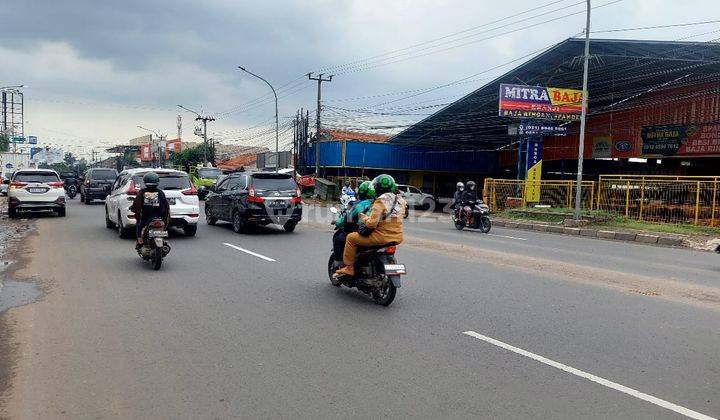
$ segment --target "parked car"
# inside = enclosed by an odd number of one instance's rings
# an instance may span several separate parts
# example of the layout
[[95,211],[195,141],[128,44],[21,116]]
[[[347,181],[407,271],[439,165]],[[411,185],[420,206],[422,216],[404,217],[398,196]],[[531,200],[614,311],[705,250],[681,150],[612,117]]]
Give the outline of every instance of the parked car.
[[8,215],[11,219],[17,217],[20,211],[45,211],[50,210],[56,212],[58,216],[64,217],[66,214],[64,185],[56,171],[47,169],[21,169],[14,172],[10,181],[8,189]]
[[8,173],[4,175],[0,172],[0,195],[5,196],[7,195],[9,183],[10,183],[11,173]]
[[435,204],[435,198],[430,194],[425,193],[416,187],[402,184],[398,184],[398,190],[402,192],[403,196],[407,202],[409,207],[418,207],[426,209],[430,208],[431,206]]
[[81,185],[80,190],[80,197],[82,202],[89,205],[94,199],[104,200],[108,195],[109,191],[107,187],[112,185],[118,175],[116,169],[102,168],[92,168],[87,170],[83,178],[84,180]]
[[300,190],[291,175],[265,172],[256,173],[235,173],[228,176],[212,188],[206,199],[205,210],[207,224],[213,225],[219,220],[232,222],[235,233],[243,232],[253,225],[279,224],[288,232],[292,232],[302,217],[302,206]]
[[160,177],[159,188],[163,190],[170,204],[170,227],[176,227],[181,228],[186,236],[192,236],[196,234],[199,215],[199,202],[197,191],[190,181],[187,173],[178,170],[162,169],[137,168],[126,170],[120,173],[109,189],[109,194],[105,202],[105,218],[107,227],[117,229],[121,238],[134,237],[135,215],[130,209],[136,194],[144,187],[143,177],[147,172],[155,171]]

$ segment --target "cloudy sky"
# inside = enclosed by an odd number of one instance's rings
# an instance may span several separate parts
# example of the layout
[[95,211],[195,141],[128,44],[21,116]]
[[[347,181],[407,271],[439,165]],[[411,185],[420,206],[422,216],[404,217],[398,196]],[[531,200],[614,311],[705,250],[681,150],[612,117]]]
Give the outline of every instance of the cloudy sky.
[[[0,33],[0,86],[25,84],[25,135],[37,135],[41,143],[57,145],[80,154],[145,134],[137,124],[177,137],[177,104],[218,117],[207,131],[227,143],[262,145],[272,141],[274,106],[266,84],[236,70],[240,64],[266,78],[279,89],[281,125],[301,107],[315,109],[316,85],[304,75],[315,70],[335,75],[333,81],[322,86],[328,126],[376,129],[381,126],[406,126],[522,62],[512,61],[582,32],[584,24],[584,1],[574,0],[364,0],[346,1],[134,0],[116,1],[94,0],[4,0],[0,13],[3,29]],[[592,30],[675,24],[720,19],[720,6],[716,0],[593,0]],[[671,28],[593,34],[597,37],[705,41],[720,38],[720,23]],[[193,114],[183,113],[183,139],[195,141]],[[376,115],[369,112],[411,115]]]

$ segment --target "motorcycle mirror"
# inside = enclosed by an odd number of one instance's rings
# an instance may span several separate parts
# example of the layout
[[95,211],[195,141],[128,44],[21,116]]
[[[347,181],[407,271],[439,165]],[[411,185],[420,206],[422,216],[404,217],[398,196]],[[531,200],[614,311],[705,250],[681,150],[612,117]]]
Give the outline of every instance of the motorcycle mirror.
[[334,214],[338,214],[338,209],[335,207],[331,207],[330,206],[329,211]]

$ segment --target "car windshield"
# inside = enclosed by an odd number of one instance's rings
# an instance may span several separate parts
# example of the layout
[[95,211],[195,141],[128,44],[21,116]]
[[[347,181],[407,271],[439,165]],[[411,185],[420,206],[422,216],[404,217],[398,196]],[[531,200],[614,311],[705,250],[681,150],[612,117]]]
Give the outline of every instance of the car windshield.
[[116,171],[111,169],[96,169],[91,172],[90,178],[94,180],[114,180],[117,176]]
[[15,175],[14,181],[18,182],[33,183],[42,183],[59,182],[59,177],[55,173],[49,172],[20,172]]
[[294,180],[290,176],[270,174],[272,175],[254,175],[252,185],[255,190],[275,190],[279,191],[290,190],[295,190],[297,186]]
[[[158,175],[160,180],[159,183],[159,188],[163,190],[184,190],[190,188],[191,186],[188,176],[184,174],[179,174],[159,173]],[[142,175],[136,175],[133,179],[138,187],[143,188],[144,186]]]
[[212,179],[217,179],[221,174],[222,176],[222,171],[218,169],[214,168],[200,168],[202,169],[198,169],[198,174],[199,178]]

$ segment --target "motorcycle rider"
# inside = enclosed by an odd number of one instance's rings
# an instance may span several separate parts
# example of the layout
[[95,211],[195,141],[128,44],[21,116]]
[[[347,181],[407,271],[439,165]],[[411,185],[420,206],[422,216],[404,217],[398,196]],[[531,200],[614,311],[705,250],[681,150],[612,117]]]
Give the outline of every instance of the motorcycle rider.
[[339,261],[343,260],[343,253],[347,234],[358,231],[359,217],[360,214],[367,214],[371,208],[373,201],[376,197],[376,193],[370,181],[365,181],[358,186],[358,196],[360,201],[353,205],[349,212],[339,218],[335,223],[337,230],[333,237],[333,246],[335,259]]
[[130,209],[135,214],[136,224],[136,232],[137,240],[136,249],[140,249],[143,244],[143,232],[145,227],[154,219],[158,218],[164,220],[165,226],[169,226],[170,212],[169,204],[163,191],[158,188],[159,182],[159,176],[153,171],[146,173],[143,177],[143,182],[144,186],[137,194]]
[[467,188],[462,195],[461,200],[461,208],[465,213],[465,214],[468,219],[472,212],[472,208],[470,206],[474,205],[478,198],[476,188],[476,183],[473,181],[468,181],[466,184]]
[[354,196],[355,192],[352,188],[349,180],[346,179],[343,186],[341,191],[341,195],[347,195]]
[[461,207],[460,205],[461,203],[462,197],[465,187],[463,183],[464,182],[457,182],[456,186],[456,190],[454,194],[453,204],[449,207],[454,210],[455,210],[456,216],[459,215],[459,211]]
[[403,240],[403,225],[406,208],[406,201],[398,191],[396,182],[390,175],[382,174],[375,178],[372,183],[378,198],[373,201],[371,212],[369,216],[363,213],[359,214],[360,222],[373,231],[367,236],[363,236],[358,232],[350,233],[347,237],[344,249],[343,258],[344,266],[337,270],[333,276],[355,276],[354,264],[356,260],[358,247],[381,245],[393,242],[400,244]]

